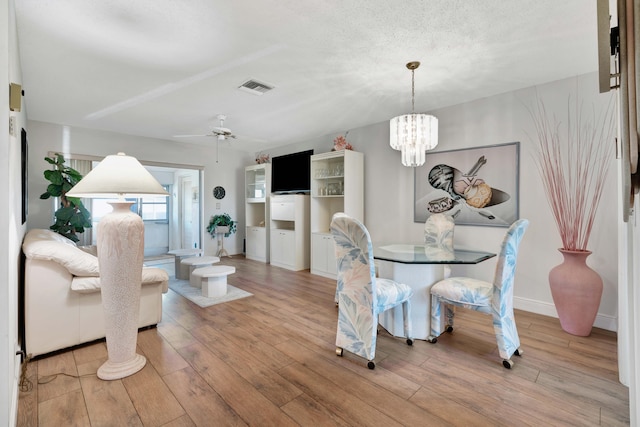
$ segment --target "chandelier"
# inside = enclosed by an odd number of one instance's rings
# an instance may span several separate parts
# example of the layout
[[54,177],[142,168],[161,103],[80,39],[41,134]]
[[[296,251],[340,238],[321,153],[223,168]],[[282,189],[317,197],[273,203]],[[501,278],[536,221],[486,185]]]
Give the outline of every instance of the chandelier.
[[414,72],[419,66],[421,62],[413,61],[405,65],[412,73],[412,113],[395,117],[390,120],[390,144],[391,148],[401,151],[401,159],[404,166],[413,167],[422,166],[425,162],[425,151],[433,149],[437,146],[438,140],[438,119],[432,115],[422,114],[417,114],[414,112],[415,104],[415,95]]

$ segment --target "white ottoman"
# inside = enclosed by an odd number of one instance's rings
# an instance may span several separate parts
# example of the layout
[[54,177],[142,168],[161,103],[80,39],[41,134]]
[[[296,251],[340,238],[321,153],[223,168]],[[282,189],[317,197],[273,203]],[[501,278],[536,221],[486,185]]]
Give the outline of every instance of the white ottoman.
[[192,277],[192,272],[196,269],[202,267],[211,266],[215,263],[219,262],[221,260],[217,257],[213,256],[201,256],[199,257],[193,257],[184,259],[181,261],[181,265],[186,265],[189,269],[189,273],[188,278],[190,281],[191,286],[200,287],[200,281],[194,281]]
[[200,281],[202,290],[202,295],[211,298],[224,296],[227,292],[227,275],[235,273],[235,267],[224,265],[216,265],[214,266],[202,267],[195,269],[192,273],[192,280],[194,279]]
[[181,262],[183,259],[191,257],[198,256],[202,254],[202,249],[178,249],[169,251],[168,254],[175,256],[175,275],[176,279],[186,280],[189,279],[189,267],[186,265],[182,265]]

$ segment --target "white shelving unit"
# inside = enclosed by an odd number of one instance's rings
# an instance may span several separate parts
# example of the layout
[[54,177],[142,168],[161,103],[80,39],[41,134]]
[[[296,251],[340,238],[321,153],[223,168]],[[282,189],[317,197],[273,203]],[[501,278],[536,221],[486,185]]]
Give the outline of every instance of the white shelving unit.
[[332,217],[336,212],[343,212],[359,220],[364,222],[364,157],[362,153],[349,150],[339,150],[311,156],[311,197],[310,210],[311,252],[310,267],[311,273],[330,278],[337,278],[333,238],[329,229]]
[[271,180],[271,164],[266,163],[249,166],[245,168],[245,222],[246,226],[245,233],[246,258],[267,263],[270,259],[270,221],[269,212],[270,206],[269,202],[270,198]]
[[270,263],[275,266],[297,271],[309,268],[309,195],[272,195],[270,200],[271,212],[271,230]]

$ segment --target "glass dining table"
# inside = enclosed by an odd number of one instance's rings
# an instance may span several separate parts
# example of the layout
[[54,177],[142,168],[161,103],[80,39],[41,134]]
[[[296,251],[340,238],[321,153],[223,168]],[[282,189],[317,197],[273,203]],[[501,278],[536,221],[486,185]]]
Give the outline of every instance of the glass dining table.
[[[446,265],[463,264],[478,264],[497,255],[493,253],[481,251],[457,249],[449,251],[422,244],[382,244],[374,246],[374,257],[379,277],[389,279],[406,284],[412,288],[414,292],[411,303],[412,338],[426,340],[430,331],[430,312],[431,306],[430,289],[436,282],[445,278],[445,269]],[[398,306],[381,314],[379,318],[379,324],[394,336],[404,337],[402,306]]]

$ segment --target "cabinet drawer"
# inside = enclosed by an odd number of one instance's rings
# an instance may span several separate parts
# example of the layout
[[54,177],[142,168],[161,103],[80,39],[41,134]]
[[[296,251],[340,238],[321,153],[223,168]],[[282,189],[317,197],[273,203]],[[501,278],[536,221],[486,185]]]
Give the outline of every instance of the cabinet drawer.
[[274,220],[284,220],[291,221],[295,220],[295,211],[293,202],[273,202],[271,205],[271,218]]

